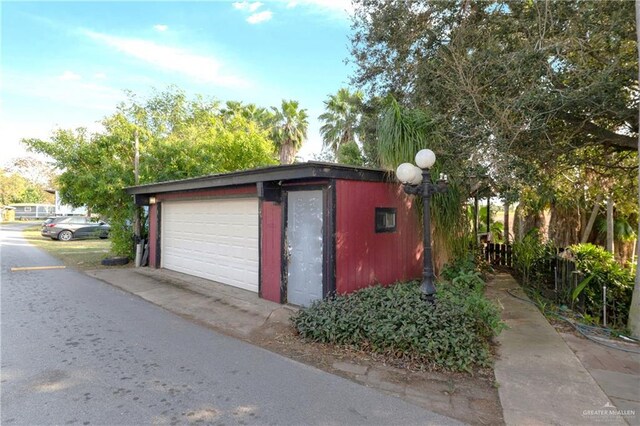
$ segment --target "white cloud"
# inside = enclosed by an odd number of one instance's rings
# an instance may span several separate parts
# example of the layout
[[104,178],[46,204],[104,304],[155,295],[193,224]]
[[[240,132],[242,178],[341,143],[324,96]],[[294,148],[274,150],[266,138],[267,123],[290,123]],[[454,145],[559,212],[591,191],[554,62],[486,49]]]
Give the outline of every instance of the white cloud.
[[58,80],[65,81],[71,81],[80,80],[81,76],[71,71],[64,71],[59,77],[58,75]]
[[255,24],[267,21],[271,19],[272,19],[272,12],[270,11],[265,11],[257,13],[256,13],[248,17],[246,21],[250,23],[251,24]]
[[107,76],[106,74],[102,72],[97,72],[99,73],[95,73],[94,76],[95,79],[103,79],[107,78]]
[[242,1],[244,2],[234,2],[232,5],[235,9],[240,10],[246,10],[248,7],[248,2],[246,1]]
[[243,1],[241,2],[237,2],[233,3],[233,7],[238,10],[245,10],[251,13],[255,12],[255,11],[263,5],[263,3],[259,2],[255,2]]
[[249,11],[253,13],[254,12],[264,4],[260,2],[253,2],[255,3],[251,3],[249,7]]
[[115,49],[120,52],[143,61],[161,70],[176,72],[185,76],[193,78],[203,82],[211,83],[220,86],[242,88],[249,86],[249,82],[234,74],[216,58],[193,53],[180,48],[163,45],[142,39],[119,37],[87,30],[82,30],[83,34],[92,39]]
[[153,26],[154,29],[159,32],[164,32],[168,30],[168,25],[158,24]]
[[263,6],[263,3],[257,2],[242,1],[233,3],[233,8],[252,14],[247,17],[246,21],[251,24],[256,24],[267,21],[271,20],[273,16],[272,12],[268,10],[257,12],[258,9]]

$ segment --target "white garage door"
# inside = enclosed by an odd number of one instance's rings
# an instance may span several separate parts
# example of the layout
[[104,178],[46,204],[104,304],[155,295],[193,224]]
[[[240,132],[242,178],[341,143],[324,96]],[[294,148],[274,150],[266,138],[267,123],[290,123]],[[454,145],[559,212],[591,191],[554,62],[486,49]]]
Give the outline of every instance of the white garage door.
[[210,200],[163,202],[162,207],[161,237],[162,251],[162,267],[172,270],[208,279],[257,292],[259,279],[259,256],[258,199],[227,199],[225,200]]

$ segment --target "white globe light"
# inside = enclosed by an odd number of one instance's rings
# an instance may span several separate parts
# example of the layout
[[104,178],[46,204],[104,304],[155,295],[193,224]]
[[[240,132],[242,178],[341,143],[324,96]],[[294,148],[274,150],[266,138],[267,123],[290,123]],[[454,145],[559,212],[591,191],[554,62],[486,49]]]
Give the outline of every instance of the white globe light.
[[415,161],[418,166],[423,169],[430,169],[435,162],[436,158],[435,153],[429,149],[422,149],[417,153],[415,157]]
[[414,170],[415,166],[410,163],[402,163],[397,167],[396,171],[396,175],[399,181],[403,183],[409,182],[414,176]]
[[418,185],[422,182],[423,178],[422,174],[422,170],[418,167],[412,165],[413,171],[413,176],[409,181],[410,184],[414,185]]

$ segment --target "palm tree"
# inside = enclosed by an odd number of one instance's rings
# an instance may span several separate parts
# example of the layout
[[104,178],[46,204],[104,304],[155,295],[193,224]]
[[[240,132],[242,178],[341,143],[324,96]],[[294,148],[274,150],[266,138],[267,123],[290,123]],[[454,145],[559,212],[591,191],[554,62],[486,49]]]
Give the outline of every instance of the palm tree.
[[323,137],[324,146],[330,148],[337,155],[339,147],[344,144],[352,141],[356,142],[356,136],[360,130],[360,120],[362,109],[363,93],[358,90],[352,93],[347,88],[342,88],[334,95],[330,95],[327,101],[324,102],[326,112],[320,115],[319,119],[323,121],[324,125],[319,129]]
[[241,115],[248,120],[257,123],[261,129],[269,130],[272,126],[274,121],[274,115],[271,111],[267,109],[262,107],[258,107],[254,104],[250,103],[243,108]]
[[269,130],[272,128],[274,121],[274,113],[268,109],[263,107],[259,107],[252,103],[246,104],[239,101],[227,101],[224,107],[220,109],[220,115],[225,122],[229,122],[239,117],[243,118],[258,125],[258,127],[264,130]]
[[297,152],[301,147],[307,135],[308,121],[308,117],[306,109],[299,109],[299,102],[292,100],[282,100],[281,111],[274,107],[272,107],[275,116],[272,131],[272,136],[276,146],[279,151],[281,164],[291,164],[293,161]]
[[227,101],[224,107],[220,109],[220,113],[224,120],[227,121],[232,119],[239,115],[241,115],[243,111],[246,107],[242,102],[238,101]]
[[438,153],[438,148],[441,144],[440,139],[441,137],[436,124],[429,112],[418,109],[411,109],[401,106],[394,97],[390,97],[386,100],[387,104],[383,110],[382,115],[377,127],[378,139],[377,150],[378,160],[383,167],[394,170],[400,163],[407,162],[413,163],[415,154],[421,149],[429,147]]

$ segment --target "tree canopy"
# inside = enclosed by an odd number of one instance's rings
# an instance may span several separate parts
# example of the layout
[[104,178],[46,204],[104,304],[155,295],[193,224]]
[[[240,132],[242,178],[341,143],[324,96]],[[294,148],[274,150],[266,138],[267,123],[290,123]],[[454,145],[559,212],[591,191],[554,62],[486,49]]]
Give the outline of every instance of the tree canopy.
[[43,161],[34,158],[24,157],[16,159],[5,167],[0,170],[0,206],[17,203],[54,203],[54,195],[46,191],[55,188],[55,177],[52,167]]
[[131,231],[129,225],[133,207],[131,197],[124,192],[124,187],[134,186],[134,139],[138,136],[140,156],[139,184],[227,172],[275,164],[275,147],[269,137],[269,132],[257,123],[238,114],[230,117],[219,109],[218,102],[201,99],[188,100],[182,91],[172,89],[155,95],[145,100],[139,100],[131,93],[128,101],[119,105],[116,112],[103,120],[104,131],[90,135],[85,129],[56,131],[49,140],[29,139],[23,141],[31,150],[51,157],[56,168],[61,171],[58,181],[63,200],[75,206],[87,205],[91,211],[101,214],[111,220],[116,250],[125,253],[131,250]]
[[467,1],[407,2],[357,0],[353,25],[352,52],[357,71],[353,82],[366,89],[370,96],[394,95],[402,104],[415,108],[429,109],[437,118],[448,145],[446,151],[456,157],[464,169],[480,163],[509,185],[514,177],[527,178],[547,167],[576,163],[576,157],[588,155],[581,150],[588,148],[611,166],[619,163],[619,154],[637,149],[638,121],[638,94],[636,44],[632,2],[602,1],[597,2],[535,1],[520,2],[494,1]]
[[[380,118],[380,100],[392,95],[398,102],[404,115],[422,112],[432,117],[433,126],[441,137],[432,149],[441,151],[448,172],[466,182],[483,175],[507,202],[520,201],[520,212],[538,213],[542,208],[551,208],[550,236],[566,243],[577,237],[592,207],[606,198],[610,207],[615,200],[616,222],[630,224],[638,221],[637,183],[639,138],[638,40],[633,1],[594,1],[533,0],[523,1],[477,1],[453,0],[425,1],[354,0],[355,12],[353,20],[352,53],[356,71],[353,82],[368,93],[364,104],[374,108],[368,116]],[[374,152],[388,152],[389,137],[383,135],[374,142]],[[640,278],[636,284],[640,300]]]

